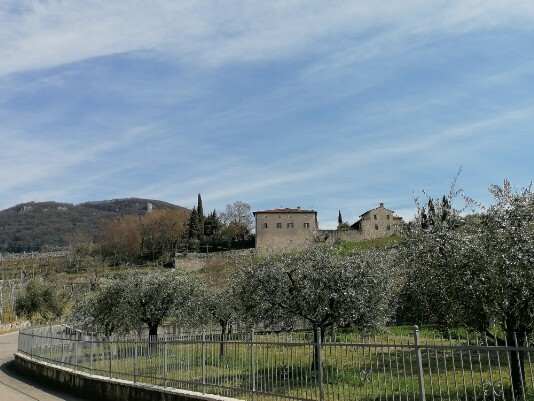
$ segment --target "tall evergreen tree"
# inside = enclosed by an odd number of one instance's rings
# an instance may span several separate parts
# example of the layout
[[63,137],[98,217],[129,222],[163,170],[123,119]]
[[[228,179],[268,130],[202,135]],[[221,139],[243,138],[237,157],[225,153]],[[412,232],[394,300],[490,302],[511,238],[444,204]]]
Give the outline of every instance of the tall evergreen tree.
[[204,233],[206,237],[210,238],[210,240],[213,240],[213,237],[217,236],[219,234],[222,227],[221,222],[218,216],[217,215],[216,210],[212,210],[214,211],[208,215],[205,219],[204,224]]
[[188,240],[197,239],[198,225],[198,215],[196,207],[193,207],[193,208],[189,217],[188,224]]
[[341,216],[341,212],[339,209],[338,218],[338,228],[343,224],[342,215]]
[[205,217],[203,212],[203,208],[201,195],[199,192],[198,196],[197,205],[196,213],[197,211],[196,219],[197,217],[197,230],[196,237],[201,243],[204,239],[204,229]]

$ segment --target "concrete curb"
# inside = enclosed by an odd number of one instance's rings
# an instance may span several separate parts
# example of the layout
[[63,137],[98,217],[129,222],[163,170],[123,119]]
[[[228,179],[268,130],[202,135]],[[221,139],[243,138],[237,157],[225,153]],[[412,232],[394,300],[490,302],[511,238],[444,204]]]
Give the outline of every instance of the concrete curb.
[[15,356],[14,366],[16,371],[25,374],[30,374],[37,379],[69,392],[94,400],[103,401],[191,401],[195,400],[208,401],[238,401],[237,399],[214,395],[206,394],[179,389],[169,388],[117,379],[112,379],[101,376],[90,375],[87,373],[75,371],[69,368],[62,367],[41,361],[35,360],[24,354],[17,352]]

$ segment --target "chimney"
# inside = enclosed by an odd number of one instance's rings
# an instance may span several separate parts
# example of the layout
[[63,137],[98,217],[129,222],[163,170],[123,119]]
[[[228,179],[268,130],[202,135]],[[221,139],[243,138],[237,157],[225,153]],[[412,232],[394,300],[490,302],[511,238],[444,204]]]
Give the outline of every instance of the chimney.
[[379,205],[380,208],[384,208],[384,203],[381,202]]

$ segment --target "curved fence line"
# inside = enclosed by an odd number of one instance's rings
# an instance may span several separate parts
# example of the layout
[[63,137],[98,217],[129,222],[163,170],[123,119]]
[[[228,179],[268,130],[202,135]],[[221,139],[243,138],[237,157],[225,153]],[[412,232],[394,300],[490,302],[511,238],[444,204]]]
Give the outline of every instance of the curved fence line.
[[140,336],[106,336],[76,331],[66,326],[50,326],[20,330],[18,351],[34,359],[94,375],[230,397],[267,400],[334,400],[338,401],[369,400],[525,400],[534,400],[534,348],[528,341],[500,346],[490,344],[488,338],[468,337],[461,338],[421,337],[418,330],[408,334],[375,336],[345,335],[327,336],[323,342],[314,342],[312,333],[307,331],[270,334],[240,333],[224,336],[213,334],[179,333],[154,337]]

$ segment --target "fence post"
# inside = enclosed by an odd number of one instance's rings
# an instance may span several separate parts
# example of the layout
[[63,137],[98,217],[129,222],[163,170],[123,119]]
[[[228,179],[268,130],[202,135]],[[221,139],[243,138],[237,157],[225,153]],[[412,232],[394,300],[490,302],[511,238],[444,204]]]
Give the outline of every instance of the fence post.
[[93,347],[94,337],[93,339],[94,333],[91,333],[90,342],[90,364],[89,368],[91,377],[93,373]]
[[420,335],[419,329],[417,325],[413,325],[414,333],[415,349],[417,368],[418,377],[418,381],[420,392],[420,401],[425,401],[425,394],[424,379],[423,372],[422,357],[420,345],[420,339],[419,335]]
[[75,372],[77,370],[78,360],[78,335],[77,331],[75,331],[74,336],[74,368]]
[[50,363],[52,363],[53,359],[52,349],[53,347],[53,341],[52,326],[51,321],[49,321],[50,339],[50,348],[49,355]]
[[167,338],[166,331],[164,334],[164,387],[167,387],[168,367],[167,368],[168,360],[168,355]]
[[109,338],[109,377],[111,380],[112,376],[112,344],[113,340],[112,339],[112,335],[110,335]]
[[257,400],[256,387],[256,364],[254,352],[254,329],[251,329],[250,351],[251,355],[251,372],[252,400],[255,401]]
[[31,359],[33,359],[33,355],[34,341],[34,329],[31,329],[31,340],[30,351],[30,355]]
[[60,340],[61,344],[61,362],[62,366],[65,366],[64,344],[64,339],[65,331],[62,326],[61,331],[61,336]]
[[43,354],[43,328],[41,327],[39,331],[40,331],[40,336],[39,353],[39,359],[42,360]]
[[324,393],[324,378],[323,374],[322,355],[322,344],[321,342],[322,332],[320,328],[317,329],[318,332],[317,339],[317,363],[319,387],[319,393],[320,401],[324,401],[325,398]]
[[138,382],[137,381],[138,371],[138,352],[137,341],[137,337],[134,337],[134,383]]
[[205,336],[205,332],[203,329],[202,334],[201,351],[202,357],[201,355],[202,361],[202,389],[202,393],[205,394],[206,384],[206,349]]

